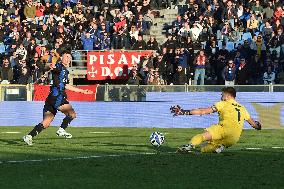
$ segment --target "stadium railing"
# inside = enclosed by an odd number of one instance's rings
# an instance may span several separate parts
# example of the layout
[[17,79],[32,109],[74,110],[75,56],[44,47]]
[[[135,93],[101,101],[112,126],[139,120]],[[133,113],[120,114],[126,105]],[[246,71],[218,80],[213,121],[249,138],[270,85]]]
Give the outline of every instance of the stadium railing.
[[6,85],[1,84],[0,87],[0,101],[31,101],[32,99],[32,85],[23,85],[5,84]]
[[[220,92],[221,88],[225,86],[221,85],[167,85],[111,85],[108,84],[104,85],[98,85],[96,96],[96,101],[146,101],[146,92]],[[19,85],[9,84],[7,85],[0,85],[0,101],[32,101],[34,94],[34,87],[32,84],[24,85]],[[284,85],[235,85],[236,90],[239,92],[284,92]]]

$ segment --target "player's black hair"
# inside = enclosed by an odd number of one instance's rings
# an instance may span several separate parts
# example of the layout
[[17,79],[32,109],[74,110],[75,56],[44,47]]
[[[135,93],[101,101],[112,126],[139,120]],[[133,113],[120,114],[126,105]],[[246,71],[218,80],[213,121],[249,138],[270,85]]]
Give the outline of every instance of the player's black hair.
[[235,99],[236,95],[236,91],[234,87],[224,87],[224,89],[223,87],[221,91],[225,93],[227,93],[234,97]]

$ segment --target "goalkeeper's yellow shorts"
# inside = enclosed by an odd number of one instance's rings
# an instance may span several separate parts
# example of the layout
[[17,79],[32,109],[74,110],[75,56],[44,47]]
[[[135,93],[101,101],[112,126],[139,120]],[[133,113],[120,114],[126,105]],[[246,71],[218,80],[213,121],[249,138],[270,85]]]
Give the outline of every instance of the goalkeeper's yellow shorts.
[[208,144],[201,149],[202,152],[214,152],[220,145],[224,145],[225,147],[229,147],[237,143],[240,137],[240,133],[238,130],[230,129],[224,129],[224,127],[220,125],[213,125],[208,128],[204,130],[208,131],[211,135],[212,137],[212,141],[209,141]]

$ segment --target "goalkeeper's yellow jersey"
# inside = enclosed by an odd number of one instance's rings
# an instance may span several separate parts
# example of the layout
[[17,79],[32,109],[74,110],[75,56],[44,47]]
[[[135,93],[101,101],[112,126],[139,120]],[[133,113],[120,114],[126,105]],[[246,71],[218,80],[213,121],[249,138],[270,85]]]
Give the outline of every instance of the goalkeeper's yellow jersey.
[[214,108],[216,108],[218,112],[219,116],[219,125],[223,126],[225,130],[226,129],[230,129],[237,130],[241,131],[243,128],[244,121],[250,119],[250,115],[244,106],[240,104],[233,99],[226,101],[220,101],[214,104]]

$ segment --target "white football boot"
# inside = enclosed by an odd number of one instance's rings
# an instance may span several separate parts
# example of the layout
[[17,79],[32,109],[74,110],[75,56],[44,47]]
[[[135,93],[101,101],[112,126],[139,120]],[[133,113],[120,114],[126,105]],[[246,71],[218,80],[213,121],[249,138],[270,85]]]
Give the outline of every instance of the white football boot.
[[188,144],[184,145],[180,147],[179,146],[176,152],[177,153],[188,153],[193,152],[193,150],[195,147],[191,144]]
[[32,137],[31,135],[25,135],[23,138],[23,140],[26,144],[31,146],[32,144],[33,146],[32,140],[33,142]]
[[57,136],[62,136],[66,138],[67,139],[68,139],[72,138],[72,134],[68,133],[62,128],[60,127],[57,131],[57,133],[56,131]]
[[220,145],[215,151],[216,153],[220,153],[224,151],[225,150],[225,146],[224,145]]

